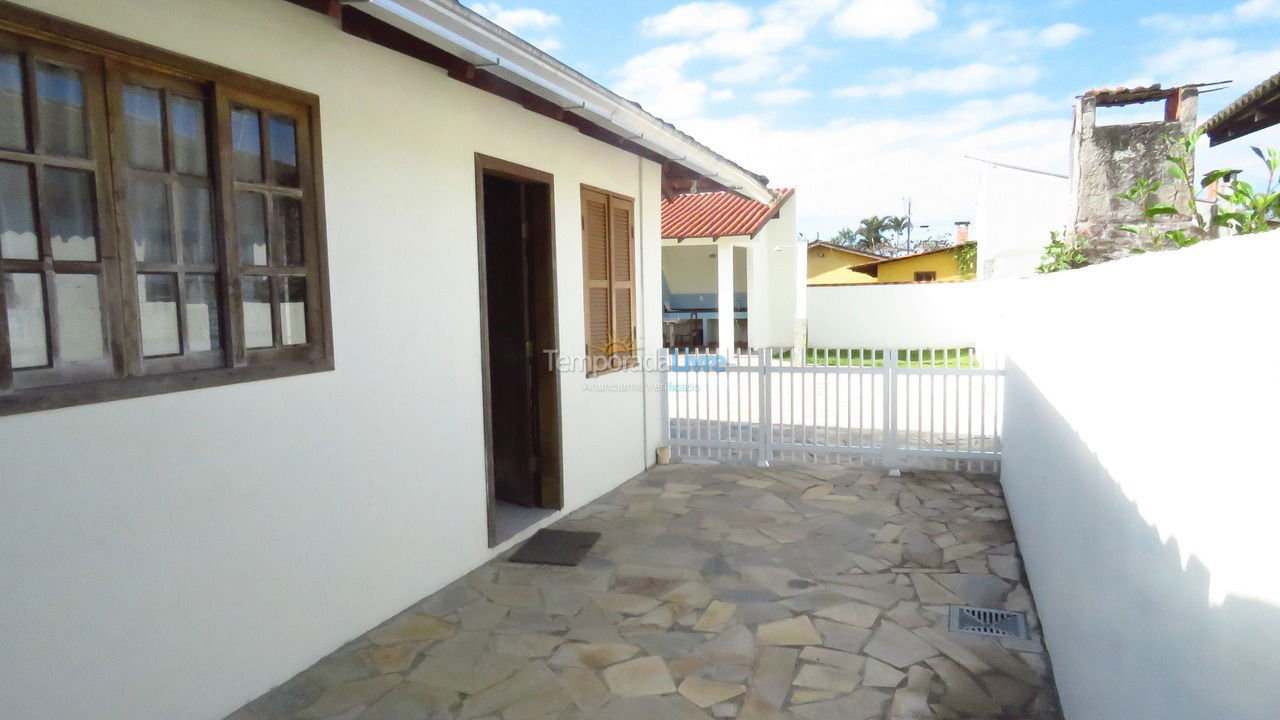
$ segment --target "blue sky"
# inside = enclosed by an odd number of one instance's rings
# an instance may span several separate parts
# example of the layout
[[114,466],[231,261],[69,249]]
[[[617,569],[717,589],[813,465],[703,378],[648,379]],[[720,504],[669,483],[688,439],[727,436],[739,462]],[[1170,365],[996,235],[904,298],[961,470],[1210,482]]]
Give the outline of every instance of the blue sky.
[[[917,223],[943,227],[972,216],[978,166],[967,155],[1066,173],[1073,97],[1090,88],[1160,82],[1166,85],[1234,79],[1228,89],[1201,97],[1201,120],[1280,68],[1280,0],[1247,0],[1224,3],[1068,0],[965,2],[954,0],[744,0],[688,3],[655,1],[510,0],[467,4],[750,169],[770,177],[774,186],[797,186],[801,233],[827,236],[869,214],[900,213],[910,197]],[[1279,128],[1199,154],[1200,167],[1251,166],[1249,144],[1280,146]],[[1155,120],[1160,106],[1152,103],[1122,112]]]

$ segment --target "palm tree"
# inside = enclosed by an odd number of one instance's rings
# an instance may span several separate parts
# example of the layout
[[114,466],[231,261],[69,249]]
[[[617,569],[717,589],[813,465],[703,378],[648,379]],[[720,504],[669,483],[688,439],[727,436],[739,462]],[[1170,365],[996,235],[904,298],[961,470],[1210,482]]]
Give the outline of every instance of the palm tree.
[[888,239],[885,235],[886,230],[890,229],[888,222],[890,218],[877,216],[870,216],[861,220],[858,227],[854,232],[855,241],[854,246],[861,249],[874,251],[888,244]]
[[909,234],[913,226],[910,216],[888,216],[884,218],[886,224],[886,228],[894,233],[896,237],[900,237],[904,233]]
[[844,227],[839,230],[832,238],[831,242],[834,244],[851,247],[856,246],[857,237],[855,232],[848,227]]

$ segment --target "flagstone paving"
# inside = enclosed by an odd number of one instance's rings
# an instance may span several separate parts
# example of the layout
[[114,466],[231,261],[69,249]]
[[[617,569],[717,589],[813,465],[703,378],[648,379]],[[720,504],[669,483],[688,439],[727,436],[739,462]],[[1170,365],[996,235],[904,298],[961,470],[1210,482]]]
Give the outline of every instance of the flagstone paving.
[[[677,465],[657,467],[558,522],[557,529],[600,531],[601,539],[579,568],[519,565],[496,559],[364,635],[234,714],[227,720],[663,720],[847,720],[949,718],[1060,719],[1039,630],[998,482],[990,478],[924,471],[891,478],[881,471],[832,465],[784,466],[764,470],[737,465]],[[1026,612],[1032,633],[1027,641],[954,634],[947,627],[949,604],[981,605]]]

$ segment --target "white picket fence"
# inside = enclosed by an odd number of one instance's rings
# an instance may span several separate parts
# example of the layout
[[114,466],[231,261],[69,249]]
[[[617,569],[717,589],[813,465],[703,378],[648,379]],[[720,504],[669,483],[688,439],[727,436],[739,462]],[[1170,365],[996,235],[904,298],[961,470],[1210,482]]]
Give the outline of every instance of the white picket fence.
[[995,473],[999,470],[1004,364],[1001,356],[968,348],[886,349],[810,349],[803,357],[779,348],[721,354],[712,350],[669,349],[667,359],[667,442],[675,457],[800,462],[858,461],[865,465],[900,469],[915,468]]

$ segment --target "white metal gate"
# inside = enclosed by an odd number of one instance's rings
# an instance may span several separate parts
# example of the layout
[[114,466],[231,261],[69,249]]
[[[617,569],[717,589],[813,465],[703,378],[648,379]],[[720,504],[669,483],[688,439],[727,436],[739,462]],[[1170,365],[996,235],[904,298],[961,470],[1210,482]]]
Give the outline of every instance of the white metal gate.
[[667,350],[667,439],[674,456],[686,458],[777,460],[797,462],[857,461],[879,467],[999,472],[1004,363],[997,353],[980,353],[972,348],[885,349],[809,349],[802,357],[788,349],[766,349],[722,354],[709,350]]

